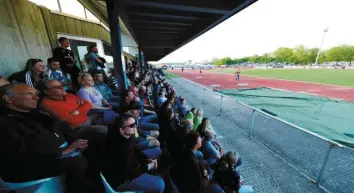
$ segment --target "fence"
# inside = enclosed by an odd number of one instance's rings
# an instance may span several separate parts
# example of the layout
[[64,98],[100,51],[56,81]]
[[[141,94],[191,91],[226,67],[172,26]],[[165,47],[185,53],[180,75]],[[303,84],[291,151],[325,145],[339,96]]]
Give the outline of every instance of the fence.
[[183,78],[171,78],[172,84],[180,85],[186,92],[192,93],[192,95],[213,108],[219,115],[232,122],[249,134],[250,137],[259,141],[277,154],[294,168],[301,172],[313,182],[325,190],[336,193],[341,193],[354,192],[354,150],[329,139],[325,138],[284,120],[278,118],[235,100],[229,97],[213,91],[212,89]]

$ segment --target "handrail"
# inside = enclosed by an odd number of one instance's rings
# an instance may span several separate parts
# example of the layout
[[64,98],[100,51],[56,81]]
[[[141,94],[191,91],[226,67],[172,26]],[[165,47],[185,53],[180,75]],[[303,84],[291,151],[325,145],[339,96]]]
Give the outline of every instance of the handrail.
[[208,90],[217,94],[232,101],[242,105],[260,113],[275,119],[277,120],[293,127],[307,133],[323,140],[333,145],[337,146],[341,148],[346,147],[346,146],[327,138],[319,135],[299,126],[284,120],[274,116],[266,113],[258,109],[241,102],[234,99],[230,97],[217,92],[203,85],[187,79],[183,78],[184,80],[193,84]]

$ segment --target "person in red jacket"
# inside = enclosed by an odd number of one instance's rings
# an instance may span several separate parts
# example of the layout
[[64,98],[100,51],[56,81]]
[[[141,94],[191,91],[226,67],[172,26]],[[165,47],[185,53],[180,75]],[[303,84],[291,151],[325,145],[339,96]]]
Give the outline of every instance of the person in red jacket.
[[44,79],[38,84],[38,89],[45,95],[40,103],[41,108],[60,120],[66,123],[76,132],[81,136],[87,138],[91,136],[105,136],[108,130],[106,126],[100,125],[95,125],[99,119],[98,115],[92,115],[88,116],[87,114],[92,108],[92,104],[76,96],[65,92],[62,84],[56,80]]

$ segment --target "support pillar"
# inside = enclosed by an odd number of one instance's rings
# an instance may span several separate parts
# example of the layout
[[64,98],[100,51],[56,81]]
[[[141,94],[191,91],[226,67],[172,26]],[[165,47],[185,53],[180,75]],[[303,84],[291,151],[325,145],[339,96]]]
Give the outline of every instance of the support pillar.
[[107,0],[106,3],[108,17],[108,21],[110,30],[110,34],[112,47],[112,53],[114,65],[114,69],[116,70],[117,75],[116,77],[119,84],[119,88],[121,92],[127,89],[128,85],[127,84],[127,80],[126,75],[124,58],[122,48],[121,32],[120,27],[118,15],[119,15],[118,6],[120,6],[118,2],[115,0]]

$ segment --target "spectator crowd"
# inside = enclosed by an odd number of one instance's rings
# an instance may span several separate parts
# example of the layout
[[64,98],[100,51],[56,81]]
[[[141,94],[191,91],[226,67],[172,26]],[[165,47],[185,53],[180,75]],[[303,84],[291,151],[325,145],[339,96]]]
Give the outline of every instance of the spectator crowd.
[[7,182],[24,182],[65,175],[67,192],[72,193],[104,192],[101,174],[113,189],[119,192],[129,191],[151,193],[204,193],[238,193],[253,193],[252,187],[244,185],[237,168],[243,163],[236,151],[224,152],[220,142],[221,136],[213,129],[210,119],[206,118],[202,108],[188,108],[183,97],[177,95],[176,90],[165,80],[163,71],[148,66],[141,75],[140,66],[135,62],[127,64],[128,89],[122,89],[124,83],[117,82],[115,70],[105,72],[105,60],[98,56],[95,45],[89,46],[85,61],[88,65],[87,72],[81,71],[76,65],[77,61],[69,47],[69,40],[64,37],[58,39],[61,47],[56,48],[52,58],[47,59],[46,66],[42,59],[29,59],[22,71],[14,73],[7,78],[0,78],[0,152],[0,178]]

